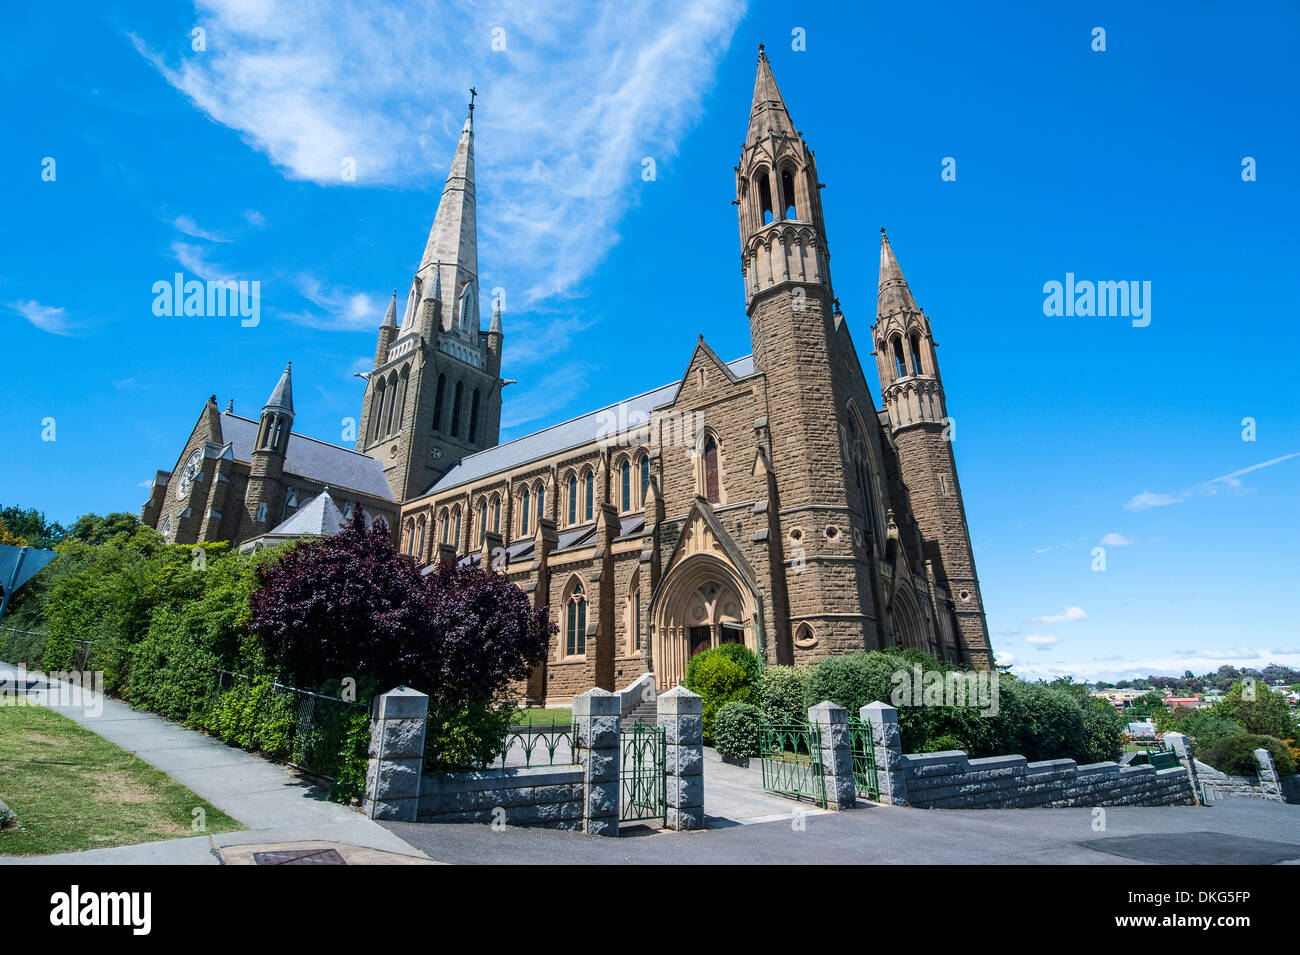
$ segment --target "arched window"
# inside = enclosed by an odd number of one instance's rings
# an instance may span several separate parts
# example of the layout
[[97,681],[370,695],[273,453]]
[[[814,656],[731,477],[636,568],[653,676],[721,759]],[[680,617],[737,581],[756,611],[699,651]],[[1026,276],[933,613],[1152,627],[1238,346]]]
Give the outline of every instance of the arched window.
[[499,496],[494,496],[493,503],[493,532],[500,534],[501,507],[501,500]]
[[584,656],[586,648],[586,598],[581,582],[576,582],[567,601],[566,614],[566,656]]
[[453,438],[459,436],[459,429],[463,392],[463,381],[458,381],[455,388],[454,394],[451,427],[450,433]]
[[643,506],[647,496],[650,480],[650,461],[648,455],[643,455],[640,460],[641,502]]
[[916,375],[922,374],[921,354],[920,337],[918,333],[913,332],[910,339],[912,367],[912,373]]
[[405,552],[409,555],[413,553],[414,547],[414,521],[408,518],[405,524],[405,535],[406,541]]
[[434,430],[441,430],[442,426],[443,407],[445,402],[446,376],[440,373],[438,377],[435,396],[433,426]]
[[460,547],[460,543],[462,539],[462,517],[460,508],[457,506],[454,511],[454,539],[453,544],[458,552]]
[[480,546],[485,542],[487,529],[487,506],[486,501],[480,501],[479,510],[479,544]]
[[388,435],[394,433],[394,418],[399,395],[399,382],[397,372],[395,371],[389,375],[388,384],[389,395],[384,434]]
[[368,440],[372,442],[376,441],[380,435],[379,429],[383,414],[383,410],[387,388],[386,381],[381,378],[376,383],[374,392],[371,399],[370,418],[368,433]]
[[783,209],[783,218],[789,220],[797,219],[797,215],[794,182],[790,169],[788,167],[781,172],[781,189]]
[[537,506],[536,504],[537,516],[539,521],[545,517],[545,505],[546,489],[544,484],[538,483],[536,491]]
[[621,465],[620,473],[622,505],[622,511],[626,513],[632,509],[632,488],[631,469],[630,462],[625,458]]
[[641,609],[640,598],[639,573],[634,572],[629,585],[629,589],[625,604],[626,626],[628,637],[627,649],[630,654],[642,650],[642,642],[640,626],[640,613]]
[[908,374],[903,351],[902,341],[900,336],[895,335],[892,340],[894,357],[896,368],[897,378],[906,377]]
[[859,432],[856,415],[851,408],[847,416],[850,445],[850,452],[859,489],[862,507],[876,548],[882,548],[883,542],[879,528],[874,486],[871,475],[870,461],[865,444],[865,437]]
[[773,206],[769,176],[766,171],[761,171],[759,175],[757,187],[758,191],[762,224],[773,222]]
[[572,525],[577,523],[578,504],[578,486],[576,476],[571,475],[569,480],[568,489],[568,525]]
[[530,525],[530,491],[525,487],[522,492],[520,499],[520,511],[521,515],[520,524],[520,532],[521,536],[528,534]]
[[440,543],[444,545],[448,544],[450,535],[449,514],[444,510],[441,515],[440,520],[441,526]]
[[460,330],[467,331],[478,328],[478,322],[472,284],[467,283],[463,291],[461,299]]
[[706,499],[711,503],[716,504],[720,502],[720,482],[718,448],[715,440],[711,435],[706,438],[704,449],[704,482]]
[[468,439],[470,443],[476,443],[478,434],[477,430],[480,400],[480,392],[477,388],[472,392]]
[[594,514],[594,472],[588,470],[585,476],[585,489],[584,520],[589,521],[593,520]]

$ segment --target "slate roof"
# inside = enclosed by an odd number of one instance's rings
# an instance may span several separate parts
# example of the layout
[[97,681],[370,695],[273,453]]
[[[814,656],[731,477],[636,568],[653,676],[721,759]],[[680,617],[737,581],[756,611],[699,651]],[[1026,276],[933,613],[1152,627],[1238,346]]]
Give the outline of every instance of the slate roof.
[[[648,416],[651,410],[671,402],[676,396],[681,381],[676,381],[669,384],[567,421],[462,458],[425,493],[437,493],[571,449],[586,445],[595,440],[605,420],[601,415],[624,406],[629,416],[638,412]],[[727,368],[738,379],[754,374],[753,356],[747,356],[725,364]]]
[[[284,467],[285,473],[324,484],[336,489],[357,491],[385,500],[392,500],[392,492],[380,462],[373,457],[322,441],[291,432]],[[260,422],[229,412],[223,412],[220,417],[223,441],[232,445],[232,452],[237,460],[250,462]]]
[[311,535],[322,536],[331,536],[338,533],[344,524],[342,513],[331,497],[328,488],[304,505],[279,525],[268,533],[272,535],[291,536]]

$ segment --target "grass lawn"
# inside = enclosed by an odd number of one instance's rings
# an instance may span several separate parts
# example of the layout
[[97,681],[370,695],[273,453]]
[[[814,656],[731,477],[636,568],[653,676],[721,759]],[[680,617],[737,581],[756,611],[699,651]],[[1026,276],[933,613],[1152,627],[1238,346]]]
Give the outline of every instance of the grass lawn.
[[[13,699],[0,702],[0,797],[18,817],[19,827],[0,830],[0,856],[36,855],[124,845],[240,829],[240,824],[158,769],[67,718],[44,707]],[[193,830],[193,809],[204,810],[206,829]]]
[[571,708],[530,708],[519,710],[513,720],[513,724],[518,726],[545,725],[555,724],[568,727],[572,721]]

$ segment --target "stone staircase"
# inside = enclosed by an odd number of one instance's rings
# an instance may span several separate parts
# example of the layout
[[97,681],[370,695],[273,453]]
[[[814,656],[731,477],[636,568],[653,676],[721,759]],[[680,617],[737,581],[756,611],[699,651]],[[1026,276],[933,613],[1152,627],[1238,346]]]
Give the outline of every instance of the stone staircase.
[[652,672],[642,675],[628,687],[619,691],[621,723],[624,727],[636,722],[654,726],[657,722],[656,680]]

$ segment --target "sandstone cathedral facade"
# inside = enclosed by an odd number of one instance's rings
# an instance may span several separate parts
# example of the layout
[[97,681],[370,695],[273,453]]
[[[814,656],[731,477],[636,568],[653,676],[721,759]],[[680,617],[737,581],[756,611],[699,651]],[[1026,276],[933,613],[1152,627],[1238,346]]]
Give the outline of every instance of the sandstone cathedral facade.
[[422,565],[451,559],[503,573],[550,612],[560,631],[524,689],[530,702],[560,704],[590,687],[617,689],[650,671],[661,689],[680,682],[689,656],[719,643],[744,643],[769,663],[801,663],[834,654],[893,646],[913,647],[978,668],[993,665],[986,622],[951,442],[946,401],[929,319],[917,306],[882,229],[877,316],[870,340],[882,392],[877,410],[832,284],[815,157],[793,124],[761,46],[748,132],[736,173],[743,283],[753,354],[725,362],[700,337],[680,380],[515,440],[499,443],[503,330],[499,302],[485,333],[480,324],[471,106],[423,255],[399,314],[396,292],[381,325],[353,450],[294,434],[291,369],[286,368],[256,422],[208,401],[173,471],[159,471],[141,518],[179,544],[226,539],[247,549],[299,536],[332,534],[356,510],[388,524],[400,549]]

